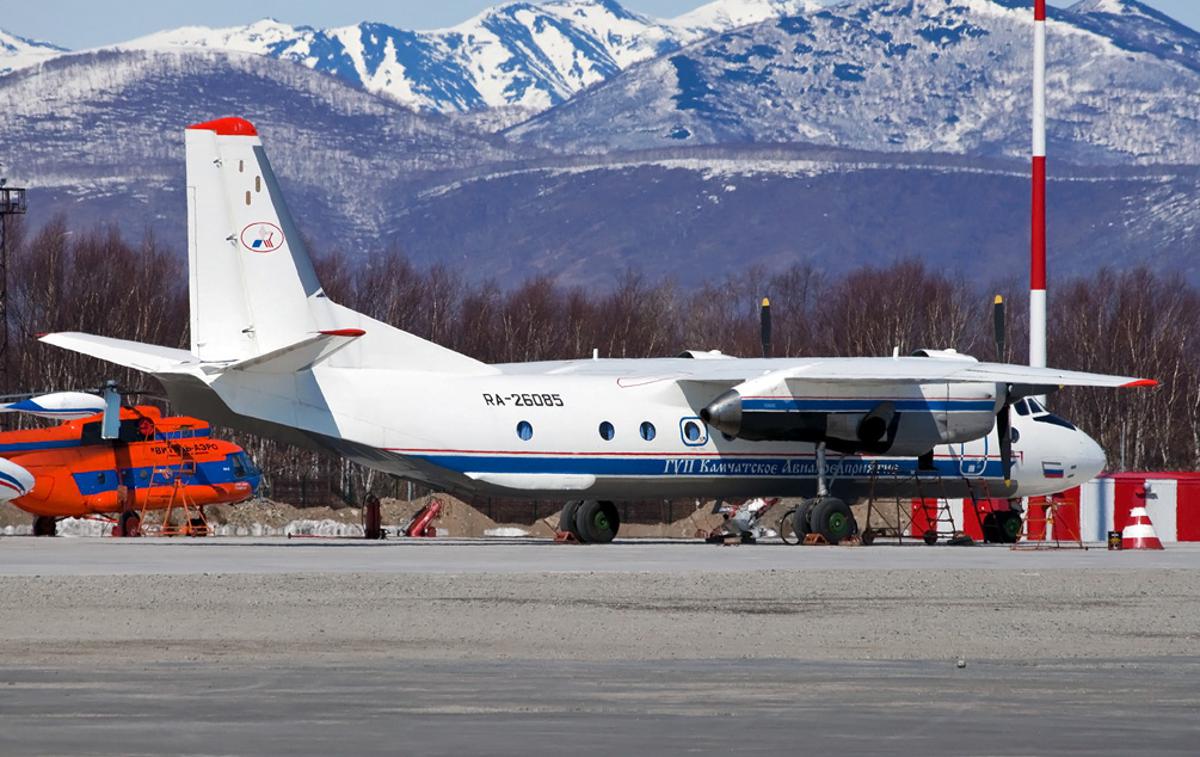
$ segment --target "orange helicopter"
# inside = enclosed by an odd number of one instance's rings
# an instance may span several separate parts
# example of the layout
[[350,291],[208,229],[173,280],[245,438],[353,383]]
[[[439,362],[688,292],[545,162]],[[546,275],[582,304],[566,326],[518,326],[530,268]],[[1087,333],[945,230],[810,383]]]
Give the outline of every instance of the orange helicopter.
[[[114,523],[113,536],[139,536],[146,511],[166,510],[161,534],[184,533],[200,535],[208,531],[202,507],[246,501],[256,494],[262,475],[241,446],[211,437],[209,423],[190,417],[164,417],[156,406],[122,406],[113,385],[108,386],[104,397],[78,392],[61,392],[0,405],[0,412],[18,412],[67,422],[47,428],[0,432],[0,501],[8,501],[33,515],[33,535],[54,536],[59,518],[109,516]],[[186,521],[179,527],[170,523],[170,515],[177,508]]]

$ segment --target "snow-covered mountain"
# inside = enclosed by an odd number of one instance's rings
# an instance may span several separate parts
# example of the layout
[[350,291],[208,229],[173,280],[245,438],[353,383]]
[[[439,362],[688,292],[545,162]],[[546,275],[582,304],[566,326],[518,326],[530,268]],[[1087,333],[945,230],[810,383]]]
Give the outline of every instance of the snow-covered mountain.
[[472,112],[496,108],[514,108],[534,113],[561,103],[581,90],[608,79],[628,67],[721,31],[811,8],[809,0],[719,0],[673,21],[656,20],[627,10],[614,0],[551,0],[539,3],[520,0],[498,5],[457,26],[436,31],[409,31],[377,22],[332,29],[296,27],[269,19],[243,27],[219,29],[188,27],[163,32],[118,45],[123,49],[159,49],[197,47],[246,52],[288,60],[335,76],[374,93],[386,95],[419,110],[445,113]]
[[[833,7],[735,29],[637,66],[508,132],[513,138],[567,152],[600,152],[696,144],[807,143],[868,150],[1018,157],[1029,153],[1031,23],[1028,2],[1006,0],[851,0]],[[1050,140],[1054,157],[1081,163],[1200,163],[1200,35],[1133,0],[1088,0],[1072,9],[1053,13],[1048,32]]]
[[67,49],[45,42],[29,39],[12,34],[0,28],[0,76],[21,68],[32,66],[63,53]]

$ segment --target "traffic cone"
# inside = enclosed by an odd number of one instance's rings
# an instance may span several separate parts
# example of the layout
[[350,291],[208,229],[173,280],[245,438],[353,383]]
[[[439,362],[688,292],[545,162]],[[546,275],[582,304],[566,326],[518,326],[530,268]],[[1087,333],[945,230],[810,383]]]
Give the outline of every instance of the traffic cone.
[[1123,528],[1122,535],[1121,548],[1125,550],[1130,549],[1150,549],[1163,550],[1163,546],[1156,534],[1152,523],[1144,506],[1138,506],[1131,510],[1129,523]]

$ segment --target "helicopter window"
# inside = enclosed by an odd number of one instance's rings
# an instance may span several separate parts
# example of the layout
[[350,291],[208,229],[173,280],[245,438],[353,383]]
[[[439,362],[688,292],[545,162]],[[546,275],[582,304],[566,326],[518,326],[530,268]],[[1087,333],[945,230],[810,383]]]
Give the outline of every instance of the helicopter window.
[[1029,415],[1029,407],[1026,400],[1023,399],[1017,403],[1013,406],[1014,408],[1020,416],[1025,416]]

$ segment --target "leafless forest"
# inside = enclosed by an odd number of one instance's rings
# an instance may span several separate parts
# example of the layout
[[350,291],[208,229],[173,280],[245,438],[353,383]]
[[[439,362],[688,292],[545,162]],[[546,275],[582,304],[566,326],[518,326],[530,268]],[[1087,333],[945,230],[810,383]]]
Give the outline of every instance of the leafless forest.
[[[908,261],[833,277],[805,264],[783,271],[745,270],[725,273],[701,290],[684,290],[667,281],[648,281],[632,271],[615,290],[566,289],[536,275],[510,291],[479,281],[478,273],[439,267],[418,270],[394,249],[363,261],[330,254],[318,260],[322,281],[332,298],[383,321],[491,363],[590,356],[594,348],[611,357],[671,356],[685,349],[718,349],[734,356],[759,354],[758,301],[768,295],[773,303],[775,356],[835,355],[850,356],[905,354],[920,347],[953,348],[985,360],[997,359],[991,324],[992,294],[1004,294],[1009,302],[1009,360],[1024,361],[1027,329],[1023,271],[989,282],[969,281]],[[1051,282],[1049,360],[1056,367],[1157,378],[1162,384],[1153,390],[1123,391],[1068,390],[1051,398],[1054,409],[1097,437],[1108,452],[1111,469],[1194,469],[1200,466],[1200,292],[1178,277],[1140,270],[1099,270],[1086,278]],[[107,378],[117,378],[124,386],[156,389],[151,380],[35,342],[36,333],[77,330],[185,348],[189,345],[184,255],[147,238],[134,244],[110,229],[72,229],[60,218],[30,236],[10,226],[10,391],[97,387]],[[325,456],[231,433],[255,455],[276,495],[289,490],[292,500],[324,501],[332,491],[395,490],[395,483]]]

